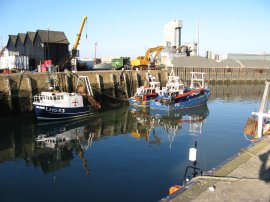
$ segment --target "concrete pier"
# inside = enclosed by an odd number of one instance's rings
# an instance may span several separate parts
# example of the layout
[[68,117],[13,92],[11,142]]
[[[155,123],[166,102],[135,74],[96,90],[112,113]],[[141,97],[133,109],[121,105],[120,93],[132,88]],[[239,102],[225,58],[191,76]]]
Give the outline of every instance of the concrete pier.
[[161,201],[169,201],[173,202],[188,201],[207,201],[211,202],[222,201],[269,201],[270,197],[270,137],[268,136],[261,141],[253,145],[249,148],[241,149],[239,154],[232,160],[222,166],[210,175],[204,176],[199,176],[190,181],[186,187],[162,199]]

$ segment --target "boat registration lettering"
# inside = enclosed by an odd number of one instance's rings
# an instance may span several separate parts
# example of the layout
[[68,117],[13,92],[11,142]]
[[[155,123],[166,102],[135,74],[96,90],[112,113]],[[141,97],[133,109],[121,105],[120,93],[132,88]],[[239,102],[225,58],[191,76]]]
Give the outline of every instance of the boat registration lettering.
[[46,111],[57,113],[64,113],[65,111],[65,109],[50,107],[46,107]]
[[180,103],[175,103],[175,107],[181,106],[180,105]]

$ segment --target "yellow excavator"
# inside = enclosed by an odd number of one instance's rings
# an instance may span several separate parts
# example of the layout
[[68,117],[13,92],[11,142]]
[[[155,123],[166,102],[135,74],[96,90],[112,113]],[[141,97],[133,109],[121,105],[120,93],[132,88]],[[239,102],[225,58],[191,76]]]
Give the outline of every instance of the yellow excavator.
[[[149,48],[146,52],[144,56],[140,56],[136,58],[138,59],[131,60],[131,65],[133,70],[134,69],[138,68],[140,69],[144,69],[148,68],[148,65],[152,66],[151,67],[155,66],[155,61],[157,57],[161,52],[164,48],[164,46],[156,46],[158,47]],[[154,56],[150,58],[151,54],[153,53],[155,52]]]
[[77,56],[77,50],[81,36],[81,34],[83,30],[85,23],[87,19],[87,16],[84,16],[83,19],[80,29],[72,49],[68,55],[61,60],[58,64],[58,67],[59,65],[60,69],[63,69],[63,65],[64,66],[74,58]]

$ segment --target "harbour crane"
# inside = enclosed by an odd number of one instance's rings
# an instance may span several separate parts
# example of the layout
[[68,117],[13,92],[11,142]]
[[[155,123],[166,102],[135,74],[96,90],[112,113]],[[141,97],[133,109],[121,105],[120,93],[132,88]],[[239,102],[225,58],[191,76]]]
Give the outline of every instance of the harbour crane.
[[74,44],[72,49],[67,56],[63,58],[58,64],[58,65],[62,71],[64,67],[74,58],[76,58],[78,50],[77,50],[80,40],[81,36],[85,23],[87,19],[87,16],[85,16],[84,15],[83,20],[80,27],[79,33],[78,33]]

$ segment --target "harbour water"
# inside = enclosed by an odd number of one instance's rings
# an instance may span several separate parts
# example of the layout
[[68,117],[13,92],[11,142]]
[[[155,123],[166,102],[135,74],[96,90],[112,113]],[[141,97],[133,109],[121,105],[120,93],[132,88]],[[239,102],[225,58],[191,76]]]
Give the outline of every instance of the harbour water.
[[137,109],[128,106],[124,106],[118,109],[110,110],[84,119],[59,123],[44,124],[36,123],[31,114],[8,117],[1,117],[0,122],[0,201],[4,202],[17,201],[105,201],[157,201],[166,196],[170,187],[176,184],[182,184],[186,167],[193,164],[188,160],[189,154],[189,149],[194,146],[194,142],[197,141],[197,167],[205,171],[209,170],[218,166],[229,158],[235,155],[243,148],[253,144],[243,133],[243,128],[251,112],[258,110],[262,93],[265,85],[261,85],[229,85],[211,86],[212,95],[207,105],[192,109],[170,114],[158,111]]

